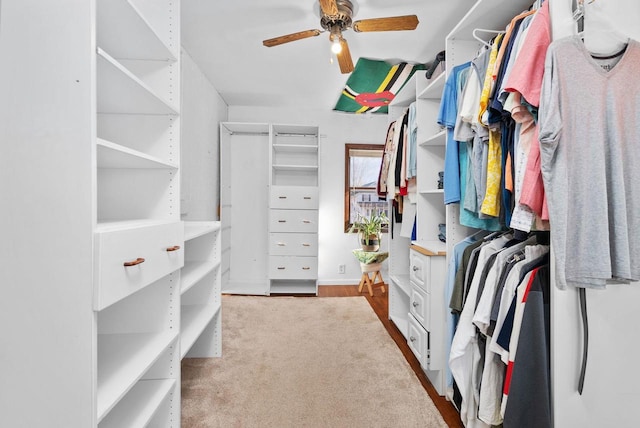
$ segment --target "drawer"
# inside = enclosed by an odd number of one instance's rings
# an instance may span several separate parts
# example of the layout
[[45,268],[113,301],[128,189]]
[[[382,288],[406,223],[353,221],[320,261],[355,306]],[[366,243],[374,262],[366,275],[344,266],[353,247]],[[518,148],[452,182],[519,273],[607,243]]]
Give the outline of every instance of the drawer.
[[431,331],[430,316],[430,294],[426,292],[412,283],[410,301],[410,312],[415,318],[427,331]]
[[[95,310],[100,310],[141,289],[155,281],[184,266],[183,222],[176,222],[96,232],[95,238],[94,305]],[[124,265],[139,259],[145,259],[141,263],[130,266]],[[172,251],[167,251],[177,246],[181,247]]]
[[270,208],[289,209],[318,209],[319,205],[318,196],[319,194],[318,187],[312,186],[272,186],[270,194]]
[[271,279],[317,279],[317,257],[303,257],[281,256],[270,256],[269,277]]
[[272,255],[310,256],[317,256],[317,246],[318,236],[314,233],[270,233],[269,254]]
[[408,331],[407,342],[410,348],[420,363],[423,368],[426,368],[428,364],[428,334],[410,313],[408,319]]
[[318,210],[290,210],[272,209],[270,212],[270,232],[289,232],[312,233],[317,232],[318,216]]
[[430,257],[419,253],[411,249],[410,254],[410,280],[418,286],[427,292],[430,292],[430,283],[428,280],[429,276],[430,262]]

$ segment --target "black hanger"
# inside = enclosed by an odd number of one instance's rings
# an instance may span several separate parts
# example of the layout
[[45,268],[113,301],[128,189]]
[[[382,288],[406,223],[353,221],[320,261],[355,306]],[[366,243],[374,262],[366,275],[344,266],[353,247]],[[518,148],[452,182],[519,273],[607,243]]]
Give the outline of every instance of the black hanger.
[[626,45],[618,52],[607,56],[591,55],[593,59],[599,60],[603,60],[612,59],[620,56],[624,54],[625,53],[628,46],[628,44],[624,44]]

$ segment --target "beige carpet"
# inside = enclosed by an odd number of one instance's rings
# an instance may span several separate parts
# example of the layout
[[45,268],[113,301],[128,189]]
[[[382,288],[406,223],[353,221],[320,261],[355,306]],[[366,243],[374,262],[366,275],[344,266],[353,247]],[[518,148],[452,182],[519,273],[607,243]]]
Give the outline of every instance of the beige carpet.
[[184,359],[182,370],[182,428],[321,427],[366,427],[446,427],[445,423],[401,353],[382,325],[364,297],[284,297],[222,296],[223,332],[223,357],[215,359]]

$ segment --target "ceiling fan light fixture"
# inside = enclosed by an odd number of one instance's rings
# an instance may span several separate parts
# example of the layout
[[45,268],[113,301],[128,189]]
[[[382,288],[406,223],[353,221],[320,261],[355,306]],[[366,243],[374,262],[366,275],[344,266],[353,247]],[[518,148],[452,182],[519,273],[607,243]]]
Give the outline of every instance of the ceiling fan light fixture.
[[342,52],[341,38],[337,37],[334,37],[331,46],[331,51],[336,55]]
[[341,41],[343,40],[342,36],[342,32],[341,28],[337,25],[330,26],[330,33],[329,37],[331,42],[331,51],[336,55],[342,52],[342,45]]

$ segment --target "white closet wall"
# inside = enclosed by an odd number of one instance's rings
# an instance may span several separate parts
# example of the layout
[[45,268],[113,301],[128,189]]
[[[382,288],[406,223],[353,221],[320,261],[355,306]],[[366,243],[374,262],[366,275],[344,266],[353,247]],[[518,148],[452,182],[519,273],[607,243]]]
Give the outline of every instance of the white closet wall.
[[[577,390],[582,350],[582,324],[578,300],[578,293],[575,289],[559,290],[552,283],[551,292],[552,346],[552,382],[554,421],[556,427],[575,426],[594,428],[604,426],[632,427],[637,425],[637,408],[640,403],[640,392],[637,387],[640,382],[640,369],[637,363],[637,357],[640,353],[640,344],[637,340],[637,306],[640,301],[640,284],[608,286],[607,290],[586,290],[589,322],[589,354],[583,394],[578,394]],[[623,0],[615,2],[597,0],[592,3],[585,1],[585,32],[600,37],[604,47],[619,40],[617,35],[610,39],[612,28],[618,33],[640,40],[640,30],[636,22],[640,17],[640,3],[634,0]],[[574,34],[577,29],[571,16],[572,10],[571,0],[550,0],[553,35],[553,39]]]
[[219,122],[227,121],[227,106],[217,91],[188,53],[183,48],[181,56],[182,71],[181,144],[181,218],[186,221],[219,220],[220,185],[220,153]]
[[93,55],[92,24],[96,6],[91,2],[58,3],[22,0],[3,0],[0,4],[0,55],[3,59],[0,69],[0,191],[2,202],[0,222],[6,244],[1,248],[0,269],[4,274],[3,297],[0,301],[0,321],[3,325],[0,350],[0,410],[3,425],[89,427],[95,423],[95,390],[96,316],[92,308],[94,203],[95,171],[94,121],[95,109],[95,75],[91,59]]

